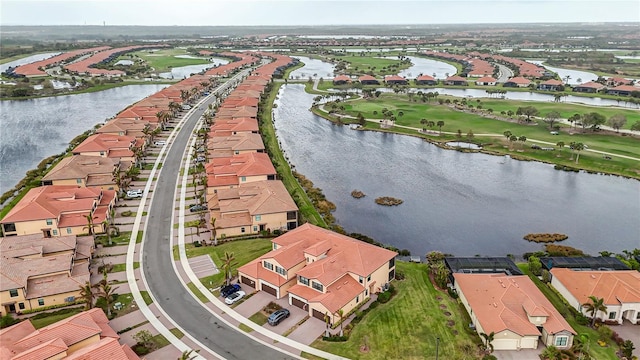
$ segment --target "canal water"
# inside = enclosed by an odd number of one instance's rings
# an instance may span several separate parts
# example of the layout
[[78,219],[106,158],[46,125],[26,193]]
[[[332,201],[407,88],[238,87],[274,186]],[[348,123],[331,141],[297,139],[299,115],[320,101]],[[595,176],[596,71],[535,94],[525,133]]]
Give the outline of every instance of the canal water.
[[293,57],[298,59],[305,64],[304,66],[291,72],[289,77],[292,79],[306,79],[310,77],[314,78],[318,78],[322,77],[326,79],[334,77],[334,73],[335,67],[333,64],[316,59],[314,59],[307,57],[297,56]]
[[[448,76],[456,75],[457,69],[453,66],[444,62],[435,60],[412,56],[408,56],[412,64],[412,66],[407,69],[401,71],[399,75],[408,79],[413,79],[419,76],[419,74],[434,76],[438,79],[444,79]],[[386,57],[389,59],[397,59],[397,57]]]
[[[209,69],[215,66],[222,65],[229,63],[229,61],[225,59],[215,58],[210,58],[211,62],[203,64],[191,65],[184,66],[172,68],[170,72],[164,72],[159,74],[159,77],[167,79],[184,79],[189,77],[193,74]],[[198,58],[193,56],[185,55],[179,55],[175,57],[181,58]]]
[[52,155],[58,154],[65,150],[71,140],[85,131],[113,116],[131,104],[169,85],[155,84],[157,85],[132,85],[105,90],[100,92],[32,99],[18,101],[14,100],[0,101],[0,193],[7,191],[17,184],[24,176],[27,171],[35,168],[40,161]]
[[544,61],[530,60],[526,60],[529,62],[543,67],[553,72],[557,73],[564,83],[566,77],[569,76],[569,81],[567,82],[571,85],[575,85],[597,80],[598,76],[596,74],[589,72],[570,69],[560,68],[544,65]]
[[[640,236],[638,217],[640,213],[640,181],[611,176],[555,171],[552,165],[535,162],[516,161],[507,157],[442,149],[420,139],[401,135],[351,130],[348,126],[336,126],[308,111],[315,95],[305,94],[303,85],[289,84],[282,89],[274,112],[278,138],[286,155],[298,171],[314,182],[337,207],[334,214],[338,222],[346,231],[366,234],[381,242],[408,249],[415,255],[423,255],[432,249],[461,256],[519,254],[542,249],[542,245],[530,243],[522,239],[527,233],[554,232],[570,235],[562,244],[579,248],[595,256],[601,250],[618,251],[638,247]],[[374,199],[381,196],[391,196],[405,200],[400,206],[386,207],[375,204]],[[367,194],[363,199],[352,198],[350,194],[355,188]]]

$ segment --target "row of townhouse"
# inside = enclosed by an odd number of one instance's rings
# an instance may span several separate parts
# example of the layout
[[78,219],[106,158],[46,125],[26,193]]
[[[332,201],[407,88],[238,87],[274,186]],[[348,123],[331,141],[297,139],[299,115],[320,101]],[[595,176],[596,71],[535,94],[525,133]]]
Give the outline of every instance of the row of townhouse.
[[[201,91],[208,86],[204,80],[228,74],[238,67],[256,62],[259,58],[248,55],[240,55],[238,61],[210,70],[209,74],[182,81],[133,105],[113,118],[71,151],[73,156],[65,157],[42,178],[42,186],[31,189],[0,221],[3,236],[0,240],[0,315],[73,302],[79,298],[81,285],[89,281],[89,264],[93,251],[94,238],[84,234],[105,233],[119,190],[115,176],[136,165],[137,155],[150,142],[153,131],[159,128],[161,119],[156,115],[158,111],[175,111],[168,106],[173,101],[182,103],[180,91],[194,87]],[[131,116],[134,110],[138,115]]]
[[289,63],[288,57],[274,54],[263,55],[276,58],[274,62],[259,68],[231,93],[221,106],[210,129],[207,148],[210,161],[205,166],[207,177],[207,200],[211,217],[215,218],[216,234],[230,236],[253,234],[268,230],[287,230],[285,234],[272,240],[272,251],[238,269],[239,277],[238,281],[258,291],[264,291],[278,299],[287,297],[290,304],[307,311],[309,315],[334,324],[340,320],[339,313],[346,314],[367,301],[371,294],[382,291],[395,276],[395,261],[396,253],[310,224],[298,225],[298,209],[281,181],[277,179],[277,173],[264,149],[257,125],[257,113],[258,99],[271,80],[272,69],[280,68]]
[[[452,274],[452,286],[459,296],[472,321],[472,325],[478,333],[494,334],[492,345],[497,350],[537,349],[539,342],[562,349],[570,348],[577,333],[538,288],[528,276],[524,275],[509,258],[446,258],[445,262]],[[640,324],[640,272],[630,270],[616,258],[584,258],[582,263],[574,257],[565,262],[566,258],[544,258],[540,259],[552,276],[551,284],[565,299],[569,305],[587,316],[593,316],[586,313],[584,304],[589,302],[589,296],[602,297],[607,308],[604,312],[600,311],[593,315],[606,322],[621,324],[626,320],[633,324]],[[606,268],[609,270],[593,270]]]

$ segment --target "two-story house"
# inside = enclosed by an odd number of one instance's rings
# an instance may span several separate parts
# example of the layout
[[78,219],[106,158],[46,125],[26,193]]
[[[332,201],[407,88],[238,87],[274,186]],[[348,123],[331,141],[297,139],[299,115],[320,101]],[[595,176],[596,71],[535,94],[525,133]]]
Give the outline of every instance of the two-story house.
[[395,277],[395,252],[354,239],[307,223],[272,240],[273,250],[238,269],[240,282],[279,298],[288,296],[290,304],[307,311],[309,316],[324,320],[326,315],[332,325],[340,320],[339,310],[345,314],[368,300],[371,294],[381,292]]
[[124,170],[130,167],[132,163],[126,162],[121,163],[118,159],[114,159],[95,156],[79,155],[75,155],[63,159],[42,178],[41,183],[43,186],[50,185],[74,185],[80,187],[99,187],[105,190],[113,190],[118,191],[118,187],[115,182],[113,177],[114,171],[119,167],[123,166]]
[[223,136],[215,136],[210,138],[207,142],[207,146],[209,158],[224,157],[252,152],[264,152],[265,147],[260,134],[242,132],[233,135]]
[[245,153],[228,157],[213,158],[210,162],[205,165],[205,169],[207,176],[207,193],[211,195],[222,189],[226,189],[236,187],[242,184],[258,181],[267,180],[275,180],[277,173],[267,153]]

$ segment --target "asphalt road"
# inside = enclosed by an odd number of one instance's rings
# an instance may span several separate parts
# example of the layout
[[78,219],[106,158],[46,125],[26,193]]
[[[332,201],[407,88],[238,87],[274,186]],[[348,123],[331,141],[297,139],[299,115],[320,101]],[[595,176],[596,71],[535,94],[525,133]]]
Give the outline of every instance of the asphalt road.
[[294,359],[281,352],[254,341],[236,328],[230,328],[215,317],[190,295],[179,280],[170,262],[172,258],[169,240],[171,229],[171,221],[175,205],[174,200],[183,154],[197,122],[209,103],[207,102],[194,111],[184,124],[181,130],[177,135],[165,159],[153,193],[152,205],[148,212],[148,224],[146,228],[142,268],[144,272],[149,290],[166,313],[171,318],[188,333],[214,352],[227,359]]
[[498,79],[497,79],[499,83],[503,83],[507,81],[509,79],[514,76],[514,75],[513,71],[504,65],[496,63],[495,63],[499,68],[499,75]]

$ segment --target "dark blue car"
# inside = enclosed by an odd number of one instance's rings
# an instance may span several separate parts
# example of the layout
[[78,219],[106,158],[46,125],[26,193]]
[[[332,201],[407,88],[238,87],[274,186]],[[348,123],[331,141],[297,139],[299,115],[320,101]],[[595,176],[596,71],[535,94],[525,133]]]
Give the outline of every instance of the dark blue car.
[[230,284],[232,285],[228,285],[221,288],[221,296],[225,298],[234,293],[241,290],[241,286],[238,284]]

